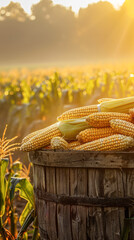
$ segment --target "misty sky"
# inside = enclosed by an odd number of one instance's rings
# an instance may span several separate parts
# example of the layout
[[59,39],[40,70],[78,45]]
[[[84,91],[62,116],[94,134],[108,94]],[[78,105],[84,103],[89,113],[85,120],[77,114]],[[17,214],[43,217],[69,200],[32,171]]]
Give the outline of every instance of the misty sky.
[[[89,3],[97,2],[100,0],[54,0],[52,1],[56,4],[60,4],[63,5],[67,7],[70,7],[71,6],[73,11],[77,13],[79,11],[80,7],[87,7]],[[12,2],[19,2],[26,12],[29,14],[31,13],[31,8],[32,4],[35,4],[39,2],[41,0],[12,0]],[[115,8],[117,8],[121,6],[125,0],[107,0],[110,2],[114,5]],[[0,7],[4,7],[8,5],[11,1],[9,0],[0,0]]]

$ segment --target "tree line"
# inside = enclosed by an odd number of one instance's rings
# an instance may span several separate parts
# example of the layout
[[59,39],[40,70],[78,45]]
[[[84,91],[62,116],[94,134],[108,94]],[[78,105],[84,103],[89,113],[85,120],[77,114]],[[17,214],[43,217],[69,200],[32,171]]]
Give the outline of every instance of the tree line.
[[43,0],[32,7],[32,15],[28,16],[18,3],[11,2],[7,7],[0,8],[0,63],[32,62],[44,62],[69,60],[80,61],[86,60],[89,61],[94,61],[102,59],[117,59],[126,58],[133,59],[134,53],[134,18],[129,14],[128,7],[129,4],[129,9],[134,10],[134,4],[131,0],[127,0],[118,11],[108,2],[100,2],[88,5],[88,7],[84,9],[80,9],[78,16],[73,13],[71,8],[67,9],[60,5],[54,5],[51,0]]

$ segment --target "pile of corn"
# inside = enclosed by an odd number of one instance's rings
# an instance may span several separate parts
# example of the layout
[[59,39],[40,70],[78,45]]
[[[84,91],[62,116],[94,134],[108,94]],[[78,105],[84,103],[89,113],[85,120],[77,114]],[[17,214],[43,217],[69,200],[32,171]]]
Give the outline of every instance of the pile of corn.
[[48,127],[32,133],[25,137],[22,142],[21,150],[26,151],[30,151],[39,149],[43,148],[50,149],[55,149],[66,150],[70,149],[77,150],[100,151],[112,151],[125,150],[134,147],[134,97],[119,99],[98,99],[99,105],[93,105],[72,109],[63,113],[62,115],[57,118],[58,122]]

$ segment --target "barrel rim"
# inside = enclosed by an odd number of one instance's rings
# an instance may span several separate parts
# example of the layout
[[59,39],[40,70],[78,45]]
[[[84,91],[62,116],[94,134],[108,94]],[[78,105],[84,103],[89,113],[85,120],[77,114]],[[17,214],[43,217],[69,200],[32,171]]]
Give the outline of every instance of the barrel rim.
[[70,167],[68,168],[75,167],[81,167],[88,168],[86,167],[93,168],[134,168],[134,151],[127,152],[125,151],[115,152],[111,151],[107,152],[91,151],[92,152],[87,151],[69,150],[46,150],[43,149],[39,150],[33,151],[29,153],[29,159],[33,164],[51,167]]
[[130,151],[123,150],[125,151],[96,151],[82,150],[68,149],[49,149],[41,148],[43,149],[39,149],[31,151],[31,152],[35,152],[39,151],[44,152],[68,152],[66,153],[71,152],[76,152],[80,153],[81,152],[96,153],[134,153],[134,149],[133,151],[131,150],[132,151],[128,150]]

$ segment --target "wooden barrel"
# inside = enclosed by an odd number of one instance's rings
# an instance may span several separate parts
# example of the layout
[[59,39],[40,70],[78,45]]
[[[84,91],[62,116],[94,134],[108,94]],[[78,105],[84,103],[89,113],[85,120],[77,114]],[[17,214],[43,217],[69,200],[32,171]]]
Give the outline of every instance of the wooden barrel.
[[134,203],[134,152],[118,152],[114,153],[110,152],[106,153],[82,151],[51,151],[41,150],[39,151],[31,152],[29,156],[34,166],[34,173],[33,177],[34,181],[34,187],[40,234],[42,240],[116,240],[125,239],[134,240],[134,213],[133,209]]

